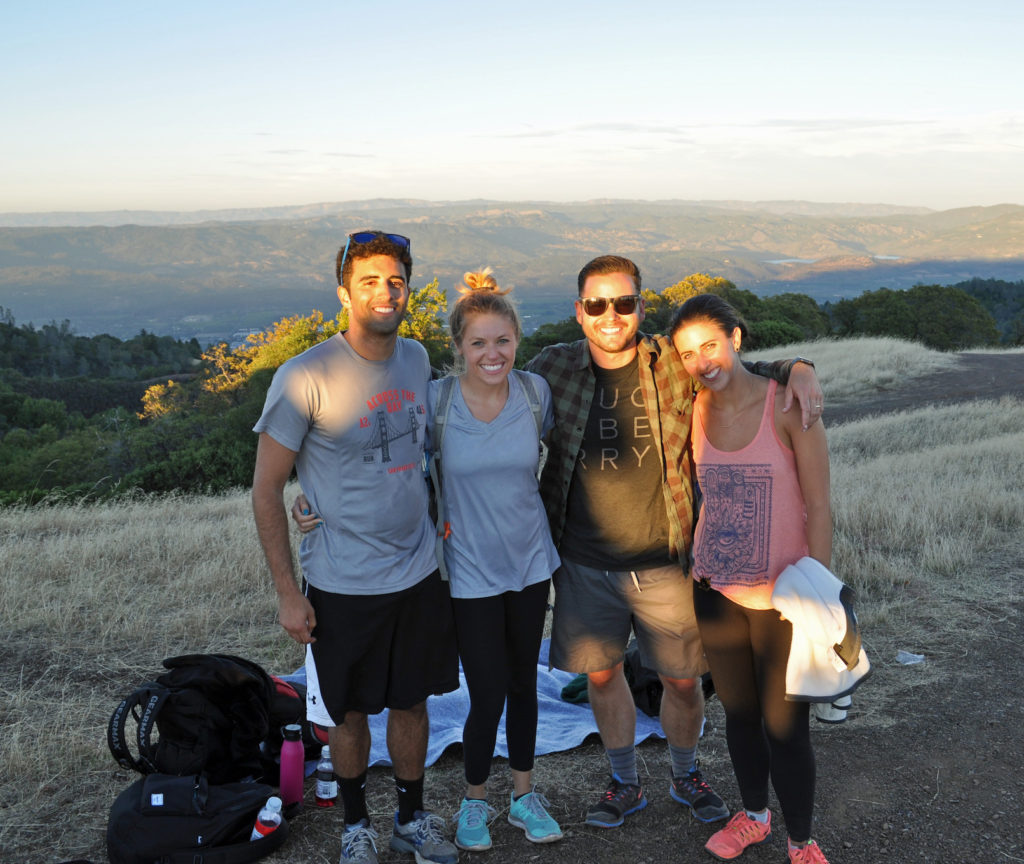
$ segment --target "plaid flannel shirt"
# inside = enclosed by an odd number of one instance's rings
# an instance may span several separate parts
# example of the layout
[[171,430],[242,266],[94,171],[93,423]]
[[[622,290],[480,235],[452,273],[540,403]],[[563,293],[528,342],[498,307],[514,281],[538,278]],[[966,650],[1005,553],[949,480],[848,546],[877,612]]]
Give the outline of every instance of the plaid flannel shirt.
[[[659,447],[662,470],[662,484],[670,529],[669,555],[686,563],[693,533],[693,486],[689,439],[692,410],[693,383],[670,341],[665,336],[638,334],[637,342],[640,384],[646,413]],[[559,544],[564,530],[568,494],[596,387],[587,339],[547,346],[527,364],[527,369],[543,376],[551,388],[555,423],[547,439],[549,450],[540,485],[555,544]]]

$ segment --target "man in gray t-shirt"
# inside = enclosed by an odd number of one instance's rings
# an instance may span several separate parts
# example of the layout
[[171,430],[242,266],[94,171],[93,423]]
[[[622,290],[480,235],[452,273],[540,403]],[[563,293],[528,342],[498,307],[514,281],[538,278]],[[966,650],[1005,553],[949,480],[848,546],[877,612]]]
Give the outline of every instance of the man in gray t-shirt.
[[[443,837],[443,819],[423,809],[424,764],[429,730],[426,696],[458,689],[458,664],[449,594],[437,571],[427,492],[422,471],[430,365],[422,345],[396,336],[409,299],[410,243],[404,236],[373,231],[352,233],[337,259],[338,296],[349,315],[349,329],[316,345],[279,367],[255,430],[260,434],[252,492],[255,521],[277,591],[280,623],[294,640],[306,646],[307,718],[329,727],[331,752],[345,814],[341,860],[377,862],[376,845],[364,794],[371,741],[367,716],[389,708],[387,739],[399,798],[390,848],[415,854],[418,861],[456,864],[458,850]],[[304,538],[299,552],[304,584],[299,586],[294,572],[283,492],[293,467],[322,525]]]

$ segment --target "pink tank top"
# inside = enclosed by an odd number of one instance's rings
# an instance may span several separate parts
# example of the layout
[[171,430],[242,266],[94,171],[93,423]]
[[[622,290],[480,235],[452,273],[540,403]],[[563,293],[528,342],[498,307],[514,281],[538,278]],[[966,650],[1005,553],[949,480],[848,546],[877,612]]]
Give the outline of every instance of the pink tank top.
[[750,444],[737,451],[719,451],[708,441],[699,413],[695,411],[692,429],[692,447],[700,486],[703,496],[694,544],[694,573],[698,580],[705,579],[716,589],[740,605],[754,609],[772,609],[771,594],[776,579],[783,569],[807,554],[806,509],[799,484],[794,453],[779,441],[774,422],[776,382],[770,380],[758,432]]

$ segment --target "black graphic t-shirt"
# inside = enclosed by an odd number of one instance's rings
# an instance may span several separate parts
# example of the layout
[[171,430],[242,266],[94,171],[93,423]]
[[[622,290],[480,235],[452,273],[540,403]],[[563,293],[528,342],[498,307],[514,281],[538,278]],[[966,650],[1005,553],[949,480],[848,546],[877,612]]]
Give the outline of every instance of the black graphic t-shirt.
[[559,550],[563,557],[588,566],[609,570],[632,570],[669,564],[669,526],[662,486],[662,467],[658,444],[644,407],[637,360],[631,363],[620,369],[603,369],[595,366],[596,388],[585,430],[583,444],[574,472],[568,495],[565,528]]

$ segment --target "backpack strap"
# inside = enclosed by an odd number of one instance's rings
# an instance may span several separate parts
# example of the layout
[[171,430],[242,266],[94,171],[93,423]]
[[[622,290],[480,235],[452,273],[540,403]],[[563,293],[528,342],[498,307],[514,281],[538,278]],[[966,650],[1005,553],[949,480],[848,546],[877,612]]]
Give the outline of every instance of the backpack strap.
[[[169,692],[165,686],[153,681],[144,684],[126,697],[115,709],[110,718],[107,729],[107,741],[109,750],[117,762],[127,770],[133,770],[143,774],[154,773],[156,769],[151,760],[151,730],[160,707],[166,699]],[[133,717],[138,725],[137,739],[139,750],[139,759],[133,756],[127,745],[123,728],[129,717]],[[143,735],[143,723],[148,731]]]
[[155,752],[152,742],[152,733],[160,710],[166,702],[171,692],[169,688],[158,684],[146,693],[147,699],[144,705],[140,703],[141,716],[138,716],[137,742],[139,754],[139,761],[143,767],[137,769],[144,773],[158,773],[160,770],[153,760]]
[[429,463],[429,471],[434,491],[437,512],[435,548],[439,571],[443,580],[448,581],[448,573],[444,560],[444,542],[450,535],[451,531],[443,501],[441,466],[441,455],[447,420],[457,380],[453,375],[440,379],[434,413],[431,440],[432,451]]
[[543,411],[540,396],[535,381],[531,375],[523,370],[513,369],[513,373],[521,385],[534,417],[537,432],[538,444],[538,461],[537,476],[539,480],[547,455],[547,446],[543,440]]
[[[448,574],[444,559],[444,541],[452,534],[444,505],[441,463],[441,455],[446,426],[457,378],[450,375],[440,379],[435,405],[431,438],[432,452],[428,467],[434,491],[437,512],[435,548],[439,571],[443,580],[448,581]],[[539,392],[531,374],[514,368],[513,373],[520,384],[529,405],[535,421],[538,443],[538,465],[536,473],[538,480],[546,458],[547,448],[542,439],[543,425],[543,410]]]
[[282,846],[288,838],[289,828],[287,819],[282,819],[281,824],[274,830],[256,840],[169,853],[161,857],[162,864],[244,864],[266,857]]

